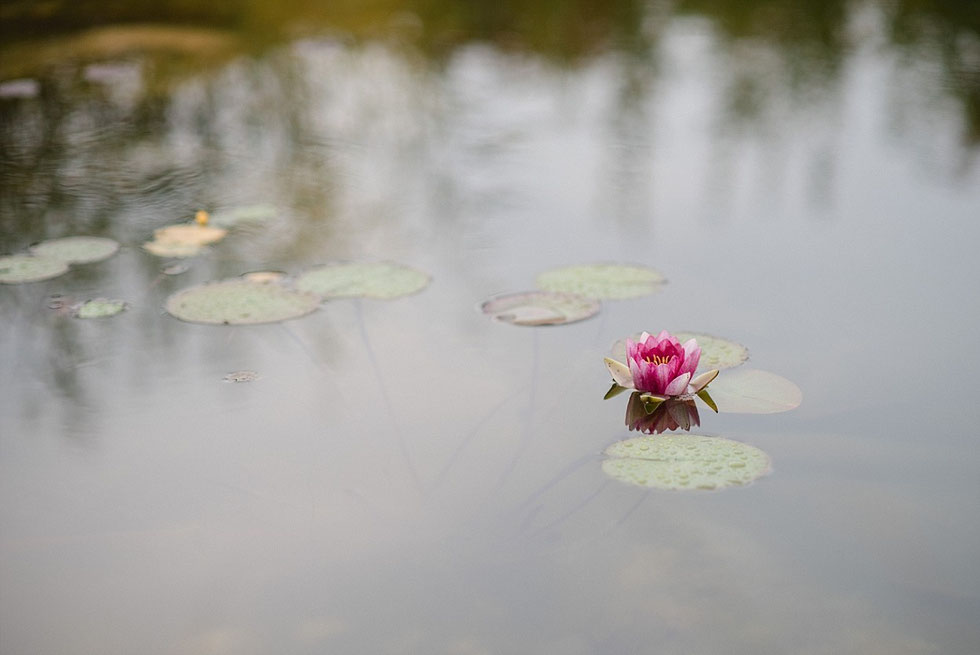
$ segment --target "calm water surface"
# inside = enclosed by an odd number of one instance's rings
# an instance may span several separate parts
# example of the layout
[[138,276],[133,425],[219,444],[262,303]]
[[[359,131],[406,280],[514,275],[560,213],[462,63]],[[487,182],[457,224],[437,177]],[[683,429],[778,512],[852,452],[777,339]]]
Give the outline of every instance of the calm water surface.
[[[902,3],[823,4],[812,15],[798,5],[694,2],[673,6],[614,3],[584,22],[511,7],[484,19],[413,5],[298,27],[282,18],[274,37],[220,17],[193,17],[194,26],[117,24],[6,40],[0,100],[0,253],[16,252],[43,238],[77,234],[109,235],[125,245],[120,255],[49,281],[0,288],[0,651],[7,653],[442,653],[453,654],[974,653],[980,650],[980,505],[977,390],[980,169],[977,162],[980,31],[969,9],[915,13]],[[599,467],[603,448],[630,435],[623,425],[624,398],[601,401],[609,380],[601,359],[616,338],[663,328],[713,333],[748,345],[754,366],[792,378],[805,393],[799,410],[768,416],[702,414],[701,432],[752,443],[773,457],[773,473],[749,487],[700,494],[644,490],[607,479]],[[293,272],[334,260],[394,260],[429,271],[434,282],[421,294],[392,301],[334,301],[304,319],[231,329],[180,323],[162,311],[167,295],[192,284],[267,268]],[[533,288],[537,273],[559,266],[604,261],[636,262],[660,268],[671,280],[659,295],[605,304],[596,319],[558,328],[528,329],[490,322],[475,307],[490,295]],[[211,208],[274,203],[277,220],[237,231],[179,276],[160,276],[162,261],[139,249],[154,229]],[[130,311],[100,322],[69,319],[45,307],[55,294],[128,299]],[[260,373],[255,383],[227,384],[222,377],[243,368]]]

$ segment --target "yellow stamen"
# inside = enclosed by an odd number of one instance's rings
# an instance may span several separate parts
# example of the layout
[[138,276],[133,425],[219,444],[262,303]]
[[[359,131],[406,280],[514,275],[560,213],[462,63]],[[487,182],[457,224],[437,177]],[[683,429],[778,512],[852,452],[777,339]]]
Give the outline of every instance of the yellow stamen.
[[673,356],[671,355],[660,356],[656,355],[646,356],[645,361],[656,365],[667,364],[671,360]]

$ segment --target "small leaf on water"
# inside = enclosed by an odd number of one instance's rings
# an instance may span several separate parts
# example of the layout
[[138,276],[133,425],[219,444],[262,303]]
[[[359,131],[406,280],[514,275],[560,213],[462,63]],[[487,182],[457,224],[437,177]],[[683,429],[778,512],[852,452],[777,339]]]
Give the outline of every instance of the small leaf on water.
[[232,383],[243,383],[252,382],[260,378],[256,371],[246,370],[241,371],[235,371],[224,376],[224,381]]
[[100,318],[106,318],[114,316],[122,312],[127,309],[128,305],[125,301],[119,300],[110,300],[103,298],[98,298],[83,302],[74,308],[73,315],[77,318],[83,319]]
[[624,299],[644,296],[659,290],[666,280],[660,272],[647,267],[613,264],[595,264],[566,267],[544,272],[539,275],[536,282],[539,288],[550,291],[575,294],[594,299]]
[[637,437],[618,442],[608,447],[604,453],[609,457],[601,463],[603,471],[612,478],[632,485],[669,490],[713,490],[748,484],[770,471],[770,461],[768,455],[759,449],[744,443],[716,437],[672,434],[668,435]]
[[498,296],[485,301],[481,306],[481,310],[496,320],[522,326],[544,326],[559,325],[583,320],[596,314],[599,309],[598,301],[571,294],[542,291],[530,291]]

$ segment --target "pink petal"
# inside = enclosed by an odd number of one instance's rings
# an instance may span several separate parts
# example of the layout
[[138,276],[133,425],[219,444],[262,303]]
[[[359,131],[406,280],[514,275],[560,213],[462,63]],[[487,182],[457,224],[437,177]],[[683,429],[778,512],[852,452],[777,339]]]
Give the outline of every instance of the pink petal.
[[687,372],[673,379],[665,388],[664,393],[669,396],[673,396],[680,395],[684,393],[691,378],[691,374]]
[[692,373],[695,372],[699,364],[701,353],[701,348],[697,346],[696,339],[691,338],[683,346],[685,360],[684,363],[683,371]]

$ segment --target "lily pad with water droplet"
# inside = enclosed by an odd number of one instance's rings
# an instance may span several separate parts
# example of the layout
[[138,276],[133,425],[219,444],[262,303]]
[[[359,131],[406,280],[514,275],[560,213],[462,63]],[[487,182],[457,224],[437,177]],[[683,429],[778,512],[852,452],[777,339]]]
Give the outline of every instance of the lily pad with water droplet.
[[275,206],[268,204],[258,204],[246,206],[237,207],[216,212],[210,216],[210,223],[223,227],[231,227],[242,224],[259,224],[273,219],[277,216],[278,212]]
[[496,320],[523,326],[535,326],[558,325],[584,320],[596,314],[600,308],[599,301],[572,294],[543,291],[532,291],[498,296],[486,301],[481,306],[481,310]]
[[187,322],[218,325],[242,325],[278,322],[306,315],[319,306],[320,298],[314,294],[285,288],[279,285],[255,283],[240,279],[235,279],[189,287],[174,294],[166,301],[166,308],[169,313],[179,319]]
[[68,271],[69,266],[65,261],[52,258],[21,254],[0,257],[0,283],[7,284],[16,284],[47,280],[61,275]]
[[114,316],[125,310],[128,306],[127,302],[120,300],[110,300],[103,298],[99,298],[86,301],[75,307],[72,314],[77,318],[87,319],[92,318],[105,318]]
[[768,414],[792,410],[802,403],[802,393],[799,387],[788,379],[766,371],[751,369],[737,369],[723,372],[710,384],[709,391],[720,412],[758,414]]
[[604,453],[609,457],[601,463],[603,471],[616,480],[643,487],[671,490],[714,490],[747,484],[766,474],[770,469],[770,460],[766,453],[755,447],[736,441],[716,437],[685,435],[642,436],[618,442],[608,447]]
[[566,267],[545,272],[539,275],[536,282],[538,287],[550,291],[577,294],[588,298],[605,299],[625,299],[638,297],[650,294],[658,290],[667,281],[660,272],[646,267],[612,264],[597,264]]
[[425,288],[430,282],[430,276],[420,271],[394,263],[380,262],[378,263],[340,263],[321,266],[307,271],[296,278],[295,286],[299,289],[315,293],[325,299],[340,298],[363,297],[378,299],[392,299],[416,293]]
[[[726,339],[698,333],[674,332],[673,336],[683,343],[694,337],[702,351],[697,371],[706,371],[716,369],[726,369],[739,366],[748,359],[748,349],[740,344]],[[610,358],[619,362],[626,362],[626,339],[621,339],[614,343],[610,351]],[[641,333],[637,333],[629,337],[635,341],[640,339]]]
[[67,237],[47,240],[34,245],[30,250],[34,255],[63,261],[72,264],[81,264],[101,261],[107,259],[116,253],[119,248],[119,243],[112,239],[102,237],[80,236]]

